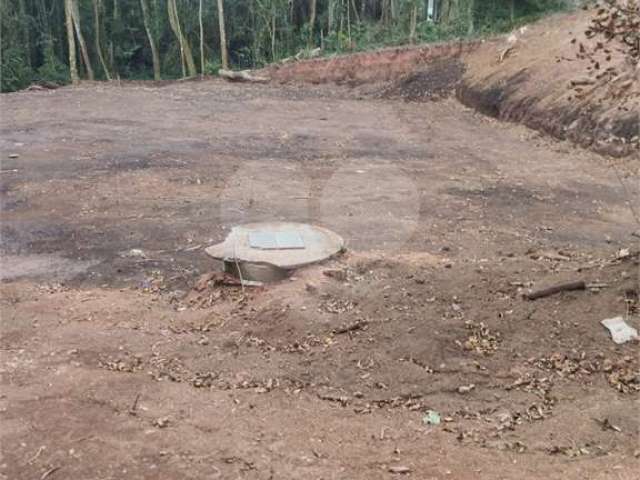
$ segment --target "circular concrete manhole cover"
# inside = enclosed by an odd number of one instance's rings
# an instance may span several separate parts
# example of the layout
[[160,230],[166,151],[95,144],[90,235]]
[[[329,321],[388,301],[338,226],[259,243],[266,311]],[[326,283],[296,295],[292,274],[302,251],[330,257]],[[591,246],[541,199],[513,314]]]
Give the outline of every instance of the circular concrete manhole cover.
[[234,226],[225,241],[207,248],[206,253],[225,264],[225,270],[240,276],[244,280],[266,282],[279,280],[286,277],[292,270],[328,259],[342,250],[344,245],[343,239],[335,233],[322,227],[307,224],[287,222],[267,222]]

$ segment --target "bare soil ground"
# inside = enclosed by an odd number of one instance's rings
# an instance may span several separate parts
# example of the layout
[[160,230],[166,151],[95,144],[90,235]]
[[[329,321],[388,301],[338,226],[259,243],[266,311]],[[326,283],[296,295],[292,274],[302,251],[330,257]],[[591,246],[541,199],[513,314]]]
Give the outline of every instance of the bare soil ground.
[[[637,228],[630,208],[639,198],[633,159],[612,166],[602,157],[540,136],[534,131],[482,117],[450,100],[420,104],[355,96],[340,87],[250,86],[208,81],[165,85],[87,86],[1,96],[2,304],[1,478],[166,479],[242,478],[251,479],[496,478],[633,479],[638,470],[640,368],[637,343],[616,346],[599,321],[621,314],[639,328]],[[297,271],[292,279],[258,290],[198,282],[201,275],[216,268],[202,248],[223,239],[230,226],[243,221],[284,219],[325,224],[346,238],[350,250],[330,264]],[[520,295],[523,290],[576,279],[606,286],[526,302]],[[428,410],[440,412],[442,423],[430,426],[422,421]]]

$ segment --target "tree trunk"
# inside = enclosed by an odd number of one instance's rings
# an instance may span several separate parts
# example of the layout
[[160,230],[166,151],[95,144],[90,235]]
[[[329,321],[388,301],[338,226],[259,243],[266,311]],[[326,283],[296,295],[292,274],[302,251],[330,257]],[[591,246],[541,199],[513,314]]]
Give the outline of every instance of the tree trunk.
[[428,0],[427,5],[427,19],[434,21],[436,17],[435,12],[435,4],[434,0]]
[[358,10],[356,6],[355,0],[351,0],[351,7],[354,14],[356,23],[360,24],[361,21],[360,16],[358,12]]
[[79,83],[79,78],[77,69],[76,50],[72,13],[73,6],[72,5],[72,0],[64,0],[65,13],[66,27],[68,43],[68,50],[70,74],[71,80],[74,85]]
[[468,4],[467,5],[467,14],[468,26],[468,30],[467,32],[469,36],[473,35],[474,31],[475,31],[474,18],[475,4],[475,0],[467,0]]
[[276,54],[276,31],[277,13],[275,9],[274,9],[272,13],[271,24],[271,45],[272,57],[272,61],[275,62],[277,57]]
[[316,19],[317,7],[317,0],[310,0],[310,8],[309,31],[309,38],[308,42],[310,48],[314,45],[314,27]]
[[224,70],[228,70],[229,66],[227,46],[225,25],[224,10],[223,0],[217,0],[219,25],[220,39],[221,63]]
[[155,37],[154,37],[149,16],[149,11],[147,3],[147,0],[140,0],[141,7],[143,16],[143,21],[144,25],[150,45],[152,56],[154,79],[156,81],[161,79],[160,62],[159,54],[156,46]]
[[200,45],[200,49],[201,77],[204,77],[205,62],[204,61],[204,40],[203,17],[203,0],[199,0],[199,27]]
[[[111,66],[112,75],[119,80],[119,75],[116,62],[115,53],[115,35],[109,35],[109,58]],[[119,8],[118,4],[119,0],[113,0],[112,15],[112,20],[113,24],[117,24],[120,20],[119,12]]]
[[184,54],[184,49],[182,36],[179,30],[179,25],[177,22],[175,17],[173,0],[168,0],[167,5],[169,21],[171,28],[179,43],[180,53],[180,57],[182,73],[182,78],[186,77],[186,68]]
[[45,0],[41,0],[38,4],[38,14],[40,23],[44,32],[45,41],[44,42],[43,52],[44,56],[44,64],[48,64],[53,65],[55,61],[54,41],[50,25],[49,18],[44,1]]
[[388,26],[389,22],[390,14],[390,7],[391,9],[390,2],[392,0],[382,0],[381,5],[381,21],[385,27]]
[[25,0],[19,0],[19,9],[21,30],[22,36],[23,46],[26,52],[25,61],[30,68],[32,64],[31,58],[30,31],[27,20],[27,15],[26,11]]
[[418,5],[417,0],[413,0],[413,4],[411,13],[410,26],[410,33],[409,40],[411,44],[414,44],[416,39],[417,15],[418,17]]
[[103,54],[101,45],[100,32],[100,15],[99,13],[101,5],[101,0],[93,0],[95,28],[94,34],[95,38],[95,48],[97,52],[99,59],[105,74],[106,79],[109,81],[111,80],[111,76],[106,64]]
[[[167,1],[170,25],[175,35],[178,39],[180,48],[183,77],[185,77],[187,72],[190,77],[196,76],[197,72],[191,49],[188,40],[184,35],[181,28],[178,11],[175,0],[169,0]],[[185,69],[185,62],[186,64],[186,72]]]
[[88,79],[94,81],[94,75],[89,56],[85,41],[81,30],[80,17],[77,0],[72,0],[72,6],[71,14],[77,38],[79,43],[82,56],[87,71]]
[[334,20],[335,6],[335,0],[329,0],[328,5],[328,9],[327,32],[330,36],[333,31]]
[[346,6],[347,14],[347,25],[348,39],[349,49],[352,49],[353,47],[351,33],[351,22],[350,11],[351,11],[350,7],[349,0],[347,0]]

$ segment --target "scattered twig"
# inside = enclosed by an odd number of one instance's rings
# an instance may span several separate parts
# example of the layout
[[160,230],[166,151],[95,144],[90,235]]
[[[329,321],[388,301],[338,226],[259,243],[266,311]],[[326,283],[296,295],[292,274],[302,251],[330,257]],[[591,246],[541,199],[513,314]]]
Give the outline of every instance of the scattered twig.
[[130,409],[129,410],[129,414],[133,416],[137,415],[137,408],[139,400],[139,399],[141,395],[142,394],[138,393],[135,398],[133,403]]
[[43,445],[42,447],[41,445],[33,457],[32,457],[25,463],[29,464],[33,463],[40,455],[45,449],[46,447]]
[[498,59],[498,63],[502,63],[509,55],[513,50],[513,46],[509,46],[504,49],[501,52]]
[[45,472],[43,474],[40,478],[40,480],[44,480],[61,468],[60,466],[56,466],[51,468]]
[[342,334],[362,329],[367,325],[367,321],[359,321],[352,324],[342,327],[338,328],[334,330],[333,331],[334,334]]
[[564,291],[585,290],[587,287],[585,281],[575,281],[556,285],[527,293],[524,294],[524,297],[529,300],[534,300],[556,294]]
[[592,419],[597,422],[602,428],[604,430],[611,430],[619,433],[620,432],[622,431],[621,428],[616,425],[610,423],[607,417],[601,420],[602,419],[594,418]]

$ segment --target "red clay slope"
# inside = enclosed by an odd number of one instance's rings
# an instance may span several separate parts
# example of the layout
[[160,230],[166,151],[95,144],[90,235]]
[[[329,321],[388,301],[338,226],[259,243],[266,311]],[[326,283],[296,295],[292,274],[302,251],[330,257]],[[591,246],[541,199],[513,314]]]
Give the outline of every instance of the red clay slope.
[[475,49],[480,45],[480,40],[471,42],[454,42],[430,44],[407,47],[387,48],[374,51],[320,58],[292,63],[272,65],[261,71],[273,80],[282,83],[293,82],[349,84],[353,86],[368,83],[386,82],[395,80],[437,60],[458,57]]
[[[622,56],[615,56],[610,64],[620,71],[625,70],[628,74],[615,82],[599,81],[582,87],[582,91],[577,95],[570,85],[572,81],[593,82],[587,71],[588,61],[576,59],[577,43],[571,44],[573,37],[586,44],[583,33],[589,21],[589,13],[581,12],[576,14],[555,16],[529,26],[522,32],[516,32],[509,40],[506,36],[501,42],[482,45],[464,58],[466,70],[456,95],[462,102],[483,112],[501,119],[519,122],[562,139],[568,139],[602,153],[617,156],[637,154],[639,145],[640,83],[637,72],[625,65]],[[509,47],[513,47],[501,62],[499,57]]]

